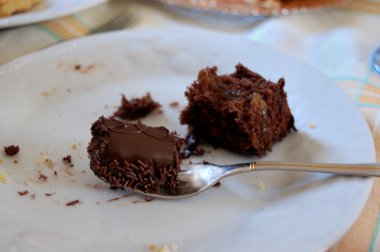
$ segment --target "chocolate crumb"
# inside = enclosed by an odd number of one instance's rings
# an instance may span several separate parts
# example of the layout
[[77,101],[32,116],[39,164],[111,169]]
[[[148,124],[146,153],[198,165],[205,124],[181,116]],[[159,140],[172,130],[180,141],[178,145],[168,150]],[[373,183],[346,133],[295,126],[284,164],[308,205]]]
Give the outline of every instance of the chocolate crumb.
[[4,151],[7,156],[13,156],[17,154],[20,150],[19,146],[12,145],[4,147]]
[[45,165],[49,168],[53,168],[54,164],[52,160],[49,159],[45,159],[44,161]]
[[40,175],[38,179],[41,181],[45,182],[46,180],[47,182],[48,177],[47,176],[43,174],[39,171],[39,175]]
[[72,206],[83,203],[79,201],[81,200],[74,200],[72,201],[71,201],[67,203],[66,202],[66,206]]
[[214,187],[220,187],[221,186],[221,182],[218,181],[215,185],[214,183]]
[[54,194],[56,193],[45,193],[45,196],[49,197],[53,195]]
[[14,160],[13,163],[16,164],[18,163],[18,160]]
[[68,164],[72,164],[72,162],[71,155],[67,155],[66,157],[62,157],[64,158],[62,159],[64,163]]
[[154,200],[154,198],[150,197],[146,197],[143,199],[147,202],[150,202]]
[[17,193],[21,196],[24,196],[28,194],[29,193],[28,190],[23,190],[25,191],[20,191]]
[[80,70],[82,66],[79,64],[77,66],[76,64],[74,68],[76,69],[74,70]]
[[169,102],[169,106],[173,108],[175,108],[179,106],[179,102],[175,101],[170,103]]
[[146,116],[148,114],[154,110],[160,107],[161,107],[161,105],[153,100],[150,95],[150,93],[147,93],[146,95],[140,98],[126,99],[125,95],[122,95],[121,104],[119,108],[114,112],[113,116],[110,117],[113,118],[119,118],[125,120],[134,120],[139,119]]
[[120,199],[126,198],[130,196],[131,195],[133,194],[125,194],[125,195],[118,197],[107,200],[107,202],[111,202],[116,201]]
[[57,176],[58,175],[57,171],[54,171],[54,175]]
[[33,194],[29,196],[31,197],[30,198],[34,200],[36,197],[36,196],[37,195]]

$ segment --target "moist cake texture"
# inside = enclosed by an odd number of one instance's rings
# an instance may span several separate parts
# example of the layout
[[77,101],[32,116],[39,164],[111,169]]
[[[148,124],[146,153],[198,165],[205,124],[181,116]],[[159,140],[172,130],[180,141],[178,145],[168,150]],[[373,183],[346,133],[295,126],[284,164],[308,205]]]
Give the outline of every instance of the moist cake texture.
[[279,79],[277,83],[266,80],[260,75],[250,70],[241,64],[237,64],[235,72],[229,75],[217,75],[217,67],[205,68],[199,72],[198,79],[184,92],[188,100],[188,105],[180,114],[180,123],[188,125],[188,137],[194,137],[200,142],[207,142],[217,147],[221,147],[237,153],[256,155],[260,157],[270,150],[275,142],[281,140],[291,129],[295,129],[294,120],[288,105],[287,96],[284,90],[285,82],[284,78]]
[[97,177],[110,184],[112,188],[127,188],[138,189],[145,192],[155,191],[162,187],[172,188],[176,187],[175,180],[180,169],[180,157],[179,153],[183,140],[174,133],[163,127],[150,127],[143,124],[139,121],[135,123],[122,122],[114,119],[108,119],[101,117],[91,126],[92,137],[91,141],[87,149],[90,160],[90,167]]

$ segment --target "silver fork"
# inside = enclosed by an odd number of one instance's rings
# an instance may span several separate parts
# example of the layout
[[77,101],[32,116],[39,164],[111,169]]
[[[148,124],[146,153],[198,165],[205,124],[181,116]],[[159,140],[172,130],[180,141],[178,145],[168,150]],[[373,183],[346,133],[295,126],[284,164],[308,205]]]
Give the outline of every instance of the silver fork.
[[94,34],[113,31],[120,30],[124,28],[131,27],[136,23],[136,16],[127,11],[122,11],[124,12],[120,13],[113,18],[109,21],[102,25],[96,28],[89,31],[89,34]]

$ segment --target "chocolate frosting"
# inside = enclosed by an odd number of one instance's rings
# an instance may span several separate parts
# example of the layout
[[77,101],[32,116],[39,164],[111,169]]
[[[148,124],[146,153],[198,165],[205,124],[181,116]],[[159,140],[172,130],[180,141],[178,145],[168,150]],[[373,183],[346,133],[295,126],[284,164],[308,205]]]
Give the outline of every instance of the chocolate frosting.
[[152,160],[157,164],[167,165],[168,164],[173,164],[174,160],[174,155],[177,151],[177,143],[179,139],[176,135],[172,134],[165,127],[153,127],[147,126],[138,121],[136,124],[132,123],[125,124],[122,122],[115,120],[108,120],[108,127],[109,141],[105,150],[102,154],[101,160],[106,163],[112,160],[126,160],[131,163],[140,160]]

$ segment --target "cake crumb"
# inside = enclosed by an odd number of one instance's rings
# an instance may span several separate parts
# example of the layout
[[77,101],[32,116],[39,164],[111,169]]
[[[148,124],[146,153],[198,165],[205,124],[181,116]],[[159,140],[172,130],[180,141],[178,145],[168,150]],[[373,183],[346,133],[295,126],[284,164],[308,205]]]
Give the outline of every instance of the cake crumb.
[[77,144],[74,144],[70,147],[74,150],[78,149],[77,148]]
[[212,186],[214,187],[220,187],[221,186],[221,182],[219,181]]
[[256,184],[257,189],[259,189],[261,191],[265,191],[266,189],[266,185],[263,181],[259,181],[257,185]]
[[173,108],[175,108],[179,106],[179,102],[175,101],[170,103],[169,102],[169,106]]
[[28,190],[23,190],[25,191],[20,191],[17,193],[21,196],[24,196],[28,194],[29,193]]
[[18,163],[18,160],[14,160],[13,163],[16,164]]
[[144,198],[145,202],[150,202],[154,200],[154,198],[150,197],[146,197]]
[[39,171],[39,175],[38,180],[43,182],[47,181],[48,177],[47,176],[43,174]]
[[56,193],[45,193],[45,196],[49,197],[54,195]]
[[11,146],[6,146],[4,147],[4,151],[7,156],[13,156],[17,154],[17,152],[18,154],[20,150],[19,146],[15,145],[9,145]]
[[46,160],[45,158],[44,163],[47,167],[51,169],[52,167],[53,169],[54,163],[51,161],[53,160],[47,159]]
[[62,157],[64,158],[62,159],[64,163],[71,164],[72,161],[71,156],[72,155],[67,155],[66,157]]
[[308,125],[308,126],[310,129],[314,129],[318,127],[318,125],[314,122],[310,122]]
[[0,172],[0,183],[4,183],[3,184],[7,183],[7,179],[6,175],[2,172]]
[[153,245],[148,246],[148,250],[151,252],[173,252],[178,251],[178,244],[174,243],[173,243],[169,245],[171,246],[165,245],[161,246]]
[[74,200],[72,201],[71,201],[67,203],[66,202],[66,206],[72,206],[83,203],[79,200]]
[[49,97],[50,95],[51,94],[47,91],[44,91],[40,94],[45,97]]
[[4,162],[2,161],[4,160],[0,159],[0,164]]
[[142,118],[146,116],[153,111],[161,107],[161,105],[157,102],[153,100],[149,92],[143,96],[139,98],[137,98],[127,99],[124,94],[122,94],[121,101],[121,103],[119,107],[113,114],[111,118],[117,118],[125,120],[134,120]]
[[96,64],[91,64],[83,66],[84,65],[78,64],[74,66],[74,68],[75,70],[81,72],[79,73],[85,74],[93,70],[96,66]]
[[29,196],[31,197],[30,198],[34,200],[36,197],[36,196],[37,195],[33,194]]

